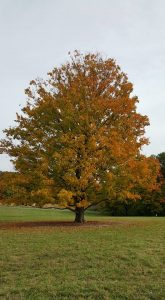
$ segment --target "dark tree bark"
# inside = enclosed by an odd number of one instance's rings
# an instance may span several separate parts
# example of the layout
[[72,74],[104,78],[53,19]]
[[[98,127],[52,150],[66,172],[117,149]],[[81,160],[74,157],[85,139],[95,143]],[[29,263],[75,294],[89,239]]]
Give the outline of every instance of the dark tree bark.
[[76,207],[75,212],[75,223],[84,223],[85,222],[84,215],[84,207]]
[[126,202],[124,205],[125,213],[125,215],[128,216],[128,204]]

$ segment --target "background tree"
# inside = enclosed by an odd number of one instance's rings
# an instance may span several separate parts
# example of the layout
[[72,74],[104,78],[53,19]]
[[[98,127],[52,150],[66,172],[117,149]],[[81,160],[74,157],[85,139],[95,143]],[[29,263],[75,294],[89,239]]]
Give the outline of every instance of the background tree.
[[161,152],[163,153],[160,153],[155,157],[159,160],[160,164],[161,170],[160,174],[159,179],[158,179],[161,186],[160,193],[160,197],[159,197],[162,207],[162,214],[165,215],[165,152]]
[[[12,204],[15,202],[19,203],[20,194],[21,196],[25,196],[25,191],[21,183],[23,182],[20,179],[21,179],[19,174],[15,172],[0,172],[0,202],[6,204]],[[21,201],[20,201],[22,204],[22,199],[25,199],[25,197],[21,197]],[[19,177],[19,180],[17,180],[18,178]],[[24,194],[23,192],[24,190]]]
[[165,152],[161,152],[163,153],[160,153],[155,157],[159,160],[161,168],[161,172],[164,178],[165,178]]
[[90,206],[104,200],[110,201],[118,195],[123,200],[127,198],[133,199],[138,197],[138,183],[154,189],[158,168],[156,160],[151,164],[140,152],[143,145],[147,144],[148,140],[144,137],[145,126],[149,125],[148,118],[136,112],[137,97],[132,95],[133,87],[127,77],[113,59],[104,59],[98,54],[91,54],[83,55],[76,51],[70,57],[70,61],[58,68],[54,68],[45,81],[39,79],[31,81],[30,86],[26,90],[27,98],[27,104],[22,110],[22,115],[17,115],[16,126],[5,130],[6,139],[1,142],[1,146],[11,157],[16,170],[28,179],[34,179],[34,187],[30,191],[31,195],[45,189],[49,191],[51,198],[61,206],[72,210],[76,213],[75,222],[84,222],[84,210]]

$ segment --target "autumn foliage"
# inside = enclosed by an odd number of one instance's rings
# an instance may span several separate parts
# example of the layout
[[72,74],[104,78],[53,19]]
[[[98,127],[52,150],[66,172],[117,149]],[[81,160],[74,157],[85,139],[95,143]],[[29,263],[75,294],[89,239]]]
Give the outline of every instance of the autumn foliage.
[[30,86],[26,89],[27,103],[23,109],[21,115],[17,114],[16,126],[5,130],[6,138],[0,143],[3,150],[11,156],[16,170],[28,184],[24,183],[24,187],[29,193],[28,202],[33,201],[36,196],[38,203],[51,202],[57,203],[61,207],[68,208],[76,212],[76,222],[84,222],[84,210],[90,206],[102,201],[112,201],[112,199],[140,199],[139,188],[144,187],[150,190],[157,189],[156,177],[159,171],[159,164],[155,158],[147,158],[141,154],[141,148],[149,142],[145,137],[145,127],[149,125],[149,119],[137,112],[138,97],[132,95],[133,87],[127,77],[113,59],[104,59],[98,54],[91,54],[83,55],[75,51],[67,63],[58,68],[54,68],[48,75],[48,79],[44,81],[39,79],[30,82]]

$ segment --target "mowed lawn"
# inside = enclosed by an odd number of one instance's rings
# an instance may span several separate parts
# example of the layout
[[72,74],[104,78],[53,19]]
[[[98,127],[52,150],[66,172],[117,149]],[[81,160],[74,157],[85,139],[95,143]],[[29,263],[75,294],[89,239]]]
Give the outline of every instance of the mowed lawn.
[[[154,217],[136,218],[132,217],[128,218],[122,217],[106,217],[90,212],[87,215],[87,220],[112,221],[112,224],[106,227],[97,226],[57,227],[53,226],[47,227],[42,226],[33,228],[9,228],[0,230],[0,299],[30,299],[34,300],[61,299],[105,299],[109,300],[114,299],[121,300],[119,299],[141,300],[148,299],[161,300],[165,300],[165,218]],[[27,208],[4,207],[0,207],[0,222],[66,220],[73,221],[73,213],[65,211],[47,210]]]

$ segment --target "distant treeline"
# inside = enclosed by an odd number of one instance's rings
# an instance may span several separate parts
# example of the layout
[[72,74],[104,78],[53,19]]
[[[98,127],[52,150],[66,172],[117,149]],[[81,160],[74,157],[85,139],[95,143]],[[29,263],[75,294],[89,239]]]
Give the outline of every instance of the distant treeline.
[[157,216],[165,216],[165,152],[163,152],[155,156],[156,155],[152,155],[159,160],[160,164],[160,173],[157,179],[159,186],[159,190],[157,191],[152,191],[150,192],[144,189],[140,191],[141,199],[135,201],[135,200],[126,199],[122,201],[118,199],[113,199],[110,203],[106,203],[99,208],[105,212],[106,213],[115,216]]

